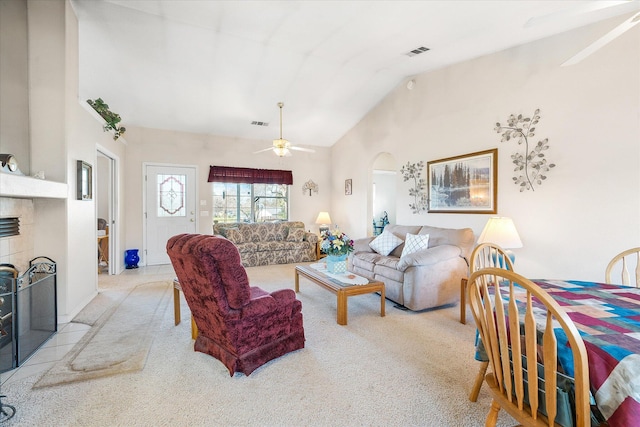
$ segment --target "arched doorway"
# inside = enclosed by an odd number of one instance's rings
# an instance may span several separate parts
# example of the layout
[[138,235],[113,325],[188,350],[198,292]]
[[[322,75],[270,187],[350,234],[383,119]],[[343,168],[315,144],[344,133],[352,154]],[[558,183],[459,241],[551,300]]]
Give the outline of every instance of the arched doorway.
[[395,158],[389,153],[384,152],[377,155],[373,163],[371,173],[372,190],[371,204],[369,208],[370,222],[368,229],[372,235],[381,230],[373,225],[381,225],[382,218],[386,215],[390,224],[395,224],[396,220],[396,203],[397,185],[396,180],[397,171]]

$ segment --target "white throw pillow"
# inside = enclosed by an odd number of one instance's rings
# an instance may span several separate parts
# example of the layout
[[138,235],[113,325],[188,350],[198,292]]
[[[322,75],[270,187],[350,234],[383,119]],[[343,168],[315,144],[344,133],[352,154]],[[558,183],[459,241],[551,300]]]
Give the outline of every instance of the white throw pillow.
[[369,245],[374,251],[381,255],[386,256],[390,254],[396,247],[403,243],[403,240],[399,238],[392,233],[385,230],[385,231],[374,239]]
[[429,236],[428,234],[420,234],[416,235],[407,233],[406,236],[405,245],[401,254],[401,258],[406,256],[412,253],[428,248]]

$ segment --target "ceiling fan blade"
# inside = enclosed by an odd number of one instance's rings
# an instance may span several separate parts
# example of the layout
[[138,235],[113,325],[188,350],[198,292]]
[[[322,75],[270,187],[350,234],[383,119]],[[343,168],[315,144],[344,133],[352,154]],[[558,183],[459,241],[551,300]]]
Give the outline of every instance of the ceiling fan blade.
[[534,26],[549,24],[553,24],[566,19],[575,17],[579,15],[587,14],[604,9],[620,6],[628,7],[627,5],[634,3],[627,0],[622,0],[620,1],[592,1],[576,6],[571,6],[546,15],[536,16],[529,19],[524,25],[525,28],[536,27]]
[[592,54],[639,23],[640,23],[640,13],[637,14],[628,19],[616,27],[608,33],[568,60],[564,62],[561,66],[567,66],[576,64]]
[[287,147],[292,150],[304,151],[305,152],[315,153],[315,150],[306,148],[299,147],[293,146],[292,146]]
[[273,147],[268,147],[270,148],[263,149],[252,153],[255,154],[256,154],[264,152],[273,150]]

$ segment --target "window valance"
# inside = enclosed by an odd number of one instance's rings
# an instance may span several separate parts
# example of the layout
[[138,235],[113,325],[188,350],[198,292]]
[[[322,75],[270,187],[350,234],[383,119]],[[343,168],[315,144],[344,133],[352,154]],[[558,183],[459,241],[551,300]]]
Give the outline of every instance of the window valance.
[[292,171],[284,170],[275,170],[263,169],[243,168],[216,166],[210,166],[208,182],[246,183],[252,184],[256,183],[273,184],[280,184],[293,185]]

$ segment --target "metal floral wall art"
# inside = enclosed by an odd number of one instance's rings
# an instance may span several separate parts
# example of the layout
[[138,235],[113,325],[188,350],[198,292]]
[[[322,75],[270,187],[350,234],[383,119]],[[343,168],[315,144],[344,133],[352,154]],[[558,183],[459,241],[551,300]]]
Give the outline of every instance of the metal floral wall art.
[[305,182],[302,188],[303,194],[306,194],[307,190],[309,192],[309,196],[311,196],[312,191],[316,193],[318,193],[318,185],[311,180]]
[[424,161],[419,161],[421,162],[411,164],[409,161],[404,167],[403,165],[400,171],[405,182],[411,180],[413,181],[413,188],[409,188],[409,195],[414,198],[414,202],[409,204],[409,206],[414,214],[418,214],[423,211],[426,211],[428,203],[428,197],[425,190],[426,186],[426,182],[425,179],[421,178],[422,171],[424,167]]
[[516,166],[514,170],[516,173],[513,179],[515,184],[520,186],[520,192],[527,190],[535,191],[535,185],[541,185],[543,181],[547,178],[546,173],[556,166],[552,163],[548,163],[543,152],[549,148],[548,138],[539,141],[530,152],[528,139],[535,136],[535,125],[539,122],[540,116],[540,110],[536,109],[532,117],[523,117],[520,113],[518,116],[510,115],[505,126],[498,122],[494,130],[502,135],[501,143],[515,138],[520,146],[524,143],[524,154],[516,153],[511,156],[513,162]]

